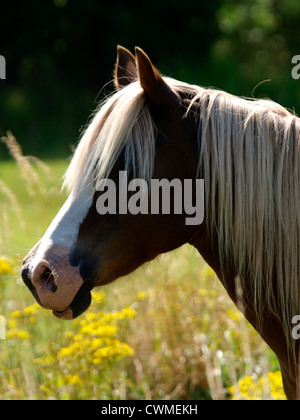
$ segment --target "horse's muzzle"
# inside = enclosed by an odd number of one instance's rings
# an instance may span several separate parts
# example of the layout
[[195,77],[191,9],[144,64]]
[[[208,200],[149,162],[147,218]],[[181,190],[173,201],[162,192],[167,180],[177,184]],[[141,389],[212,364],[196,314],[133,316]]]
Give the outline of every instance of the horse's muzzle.
[[49,249],[41,254],[39,251],[39,242],[28,255],[24,258],[22,273],[22,279],[34,297],[40,305],[46,309],[50,309],[55,316],[61,319],[69,320],[77,317],[83,313],[90,305],[91,301],[91,291],[93,287],[93,283],[89,281],[84,281],[80,275],[79,268],[71,266],[67,255],[62,249]]

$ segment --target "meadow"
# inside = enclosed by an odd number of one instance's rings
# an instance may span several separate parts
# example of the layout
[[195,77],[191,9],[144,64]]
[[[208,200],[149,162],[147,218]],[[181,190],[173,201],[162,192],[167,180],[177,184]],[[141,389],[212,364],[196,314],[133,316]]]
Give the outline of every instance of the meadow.
[[38,306],[20,279],[21,260],[43,234],[65,199],[65,194],[60,191],[62,176],[68,164],[68,160],[41,161],[33,157],[24,157],[21,148],[10,133],[4,140],[12,155],[11,159],[0,163],[0,399],[55,399],[180,399],[184,400],[229,399],[285,399],[277,359],[232,303],[215,275],[192,247],[187,245],[171,253],[163,255],[130,275],[93,292],[93,303],[87,312],[74,321],[60,321]]

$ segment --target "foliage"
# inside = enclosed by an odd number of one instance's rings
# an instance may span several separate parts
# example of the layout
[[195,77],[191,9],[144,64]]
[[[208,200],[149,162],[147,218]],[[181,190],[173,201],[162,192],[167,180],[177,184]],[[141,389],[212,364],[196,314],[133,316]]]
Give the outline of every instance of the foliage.
[[[8,327],[6,338],[12,347],[17,346],[19,340],[29,342],[31,347],[34,369],[38,371],[39,391],[40,398],[45,399],[49,398],[64,399],[83,398],[87,399],[94,395],[104,399],[110,397],[110,375],[113,364],[124,357],[133,355],[133,349],[127,344],[118,340],[118,327],[126,328],[126,323],[137,314],[130,306],[122,310],[109,313],[96,311],[96,305],[103,302],[105,298],[104,292],[94,293],[94,302],[90,311],[67,330],[60,341],[50,340],[41,353],[35,349],[36,333],[44,317],[41,309],[36,303],[21,310],[13,311],[10,315],[7,323]],[[48,324],[50,321],[47,316]]]
[[[299,2],[292,0],[279,1],[275,0],[251,0],[243,1],[225,0],[217,12],[217,16],[221,36],[213,47],[214,55],[223,69],[223,75],[226,79],[227,89],[238,95],[244,94],[250,96],[253,89],[253,96],[268,97],[291,109],[299,110],[300,100],[298,82],[291,77],[292,66],[291,61],[293,56],[299,54],[299,21],[300,11]],[[257,85],[264,81],[268,81],[259,86]],[[241,90],[248,89],[248,92],[241,92]]]
[[[34,171],[41,170],[40,176],[46,171],[44,167],[34,166],[32,172],[28,170],[22,184],[18,179],[17,165],[1,163],[3,182],[6,186],[1,203],[9,216],[5,225],[10,234],[4,237],[0,250],[0,399],[212,399],[251,398],[278,399],[283,397],[278,364],[276,358],[230,301],[214,273],[201,259],[195,250],[188,246],[162,256],[127,278],[93,292],[93,302],[88,312],[72,322],[64,322],[55,318],[48,312],[37,305],[19,278],[21,259],[16,261],[1,254],[13,255],[14,249],[28,249],[35,244],[30,242],[41,236],[62,203],[62,195],[54,187],[60,183],[51,169],[56,167],[53,162],[39,183],[34,182]],[[24,171],[23,165],[36,164],[24,156],[11,133],[5,143],[18,154],[13,154],[20,170]],[[12,212],[14,203],[17,203],[24,221],[23,228],[18,221],[18,212]],[[269,388],[265,385],[265,377],[271,380]],[[0,220],[0,232],[4,221]],[[33,236],[32,227],[36,229]]]
[[[166,272],[161,271],[161,261],[152,263],[145,271],[142,290],[140,279],[132,278],[127,280],[132,286],[129,292],[127,282],[94,291],[92,307],[82,316],[71,323],[54,319],[50,313],[41,308],[22,290],[23,301],[16,297],[16,288],[9,291],[5,285],[15,271],[16,263],[6,258],[1,258],[0,291],[2,295],[0,310],[6,317],[6,340],[0,339],[0,399],[222,399],[284,399],[280,372],[272,354],[226,296],[222,287],[215,284],[215,275],[209,267],[197,262],[195,253],[189,247],[163,257]],[[202,281],[201,289],[195,281],[196,277]],[[188,284],[179,279],[190,277]],[[111,303],[118,299],[118,309]],[[154,276],[159,282],[153,282]]]
[[8,132],[6,137],[2,137],[1,140],[7,147],[9,153],[16,163],[16,166],[11,164],[11,162],[0,162],[0,250],[7,255],[20,255],[20,260],[24,255],[24,250],[29,249],[35,244],[37,238],[43,234],[65,199],[65,194],[59,190],[60,179],[66,168],[67,162],[61,161],[51,161],[51,168],[43,161],[32,156],[25,156],[20,145],[12,133]]
[[6,274],[15,274],[15,271],[12,265],[13,265],[13,260],[7,258],[1,257],[0,258],[0,276],[2,276]]
[[259,378],[255,378],[255,379],[251,376],[246,376],[240,379],[237,386],[232,386],[229,390],[234,400],[262,400],[264,396],[269,397],[275,400],[286,400],[286,397],[283,391],[283,386],[281,374],[278,370],[275,372],[270,372],[266,374]]
[[[300,108],[299,83],[291,78],[291,58],[299,53],[300,9],[298,0],[213,0],[209,2],[169,0],[147,0],[142,3],[135,1],[125,3],[119,0],[113,2],[56,0],[49,0],[46,5],[38,0],[28,2],[18,2],[18,12],[22,17],[15,31],[15,4],[3,1],[0,6],[2,15],[0,54],[7,58],[7,80],[1,80],[0,111],[0,135],[4,135],[7,129],[12,129],[21,141],[25,152],[44,157],[62,157],[70,154],[70,145],[77,141],[80,127],[85,124],[89,115],[102,95],[114,88],[111,82],[117,44],[122,44],[133,51],[135,45],[144,48],[158,68],[166,75],[205,86],[214,86],[241,96],[251,96],[254,88],[264,80],[272,80],[254,89],[254,96],[268,96],[285,106],[296,111]],[[2,147],[1,156],[8,156]],[[105,84],[104,90],[99,92]]]
[[[116,361],[133,354],[131,347],[118,339],[118,327],[126,328],[126,323],[137,314],[129,307],[122,310],[109,313],[95,311],[95,306],[105,299],[105,292],[94,293],[94,303],[90,311],[67,330],[60,340],[55,340],[53,333],[51,341],[47,341],[42,350],[38,337],[44,337],[44,327],[51,324],[50,316],[35,303],[22,309],[14,310],[6,317],[6,332],[5,341],[0,342],[1,349],[0,370],[1,374],[0,393],[0,399],[26,397],[55,398],[60,399],[87,398],[91,395],[96,395],[100,398],[107,398],[110,384],[108,379],[111,367]],[[9,273],[15,272],[10,260],[1,257],[1,265],[3,269],[0,274],[0,280]],[[22,389],[23,380],[27,381],[28,389]]]

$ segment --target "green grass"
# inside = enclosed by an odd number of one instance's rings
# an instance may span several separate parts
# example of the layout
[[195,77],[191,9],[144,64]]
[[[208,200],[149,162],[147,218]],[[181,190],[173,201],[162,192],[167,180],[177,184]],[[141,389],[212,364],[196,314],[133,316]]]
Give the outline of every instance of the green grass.
[[[47,162],[53,174],[45,176],[43,168],[33,163],[43,182],[40,186],[23,176],[15,162],[0,162],[0,177],[15,199],[2,189],[0,193],[2,213],[0,220],[0,314],[6,318],[6,340],[0,340],[0,399],[229,399],[233,397],[247,399],[284,397],[279,373],[270,376],[270,387],[260,385],[269,378],[269,372],[278,372],[278,364],[276,358],[234,306],[212,271],[203,261],[195,249],[190,246],[185,246],[171,253],[163,255],[130,275],[102,288],[95,294],[92,305],[88,312],[73,322],[65,322],[54,318],[49,311],[37,307],[32,296],[20,280],[21,260],[43,234],[65,200],[64,194],[59,193],[62,177],[68,162],[59,160]],[[6,266],[13,266],[13,273]],[[132,314],[127,317],[119,314]]]
[[[44,190],[42,192],[35,185],[36,194],[30,194],[29,190],[21,170],[14,161],[8,161],[0,162],[0,178],[7,186],[16,198],[19,210],[23,220],[20,220],[20,215],[15,206],[0,190],[0,196],[2,199],[2,213],[4,210],[5,218],[2,223],[2,234],[6,239],[5,244],[0,242],[0,251],[5,254],[9,255],[16,254],[21,254],[32,247],[43,234],[51,221],[58,211],[65,199],[65,194],[60,191],[62,183],[62,177],[66,169],[68,162],[65,160],[54,160],[49,162],[45,162],[51,169],[53,179],[48,179],[40,168],[33,164],[33,168],[41,178]],[[1,228],[1,214],[0,216],[0,230]]]

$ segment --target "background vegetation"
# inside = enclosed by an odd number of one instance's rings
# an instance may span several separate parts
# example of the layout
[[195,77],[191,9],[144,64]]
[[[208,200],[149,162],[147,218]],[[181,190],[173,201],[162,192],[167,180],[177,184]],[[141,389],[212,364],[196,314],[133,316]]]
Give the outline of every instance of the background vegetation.
[[[112,89],[111,80],[116,54],[116,45],[121,44],[132,50],[136,44],[144,49],[163,73],[185,81],[207,86],[214,86],[238,95],[251,96],[254,88],[262,81],[272,79],[257,88],[254,93],[257,97],[268,96],[285,106],[297,111],[300,107],[300,95],[299,82],[291,79],[292,56],[299,54],[300,24],[300,4],[298,0],[212,0],[208,2],[200,0],[146,0],[142,2],[136,0],[105,2],[97,0],[30,0],[25,2],[17,0],[13,2],[1,2],[0,9],[1,23],[0,54],[7,58],[7,81],[0,80],[0,136],[5,135],[7,129],[13,130],[26,154],[42,157],[67,157],[70,152],[70,145],[77,141],[80,129],[87,121],[91,111],[104,94]],[[3,146],[0,150],[0,157],[8,156]]]
[[[212,270],[203,262],[194,248],[187,246],[160,257],[131,275],[93,292],[93,304],[86,313],[73,322],[65,322],[54,318],[51,312],[40,308],[20,279],[21,258],[44,232],[65,197],[56,189],[63,169],[61,161],[51,161],[49,165],[24,156],[11,134],[5,140],[17,162],[5,162],[2,166],[0,190],[2,212],[0,224],[0,399],[222,399],[285,399],[277,359],[231,302]],[[42,194],[45,188],[49,194]]]
[[[7,80],[0,80],[0,136],[6,136],[0,144],[0,399],[76,399],[125,398],[172,399],[283,399],[284,395],[276,358],[234,307],[212,272],[191,247],[184,247],[153,262],[132,275],[96,292],[91,309],[77,321],[70,323],[61,322],[37,306],[28,291],[21,283],[19,274],[22,258],[43,234],[65,199],[64,193],[60,193],[61,177],[67,166],[71,149],[99,100],[112,89],[111,78],[118,43],[132,50],[136,44],[145,49],[162,73],[188,82],[217,87],[238,95],[262,97],[266,96],[297,112],[300,108],[300,82],[291,78],[292,56],[300,54],[300,4],[298,0],[212,0],[208,2],[197,0],[158,0],[100,2],[96,0],[30,0],[26,2],[1,2],[0,55],[5,56],[7,64]],[[13,130],[19,143],[14,138],[7,130]]]

